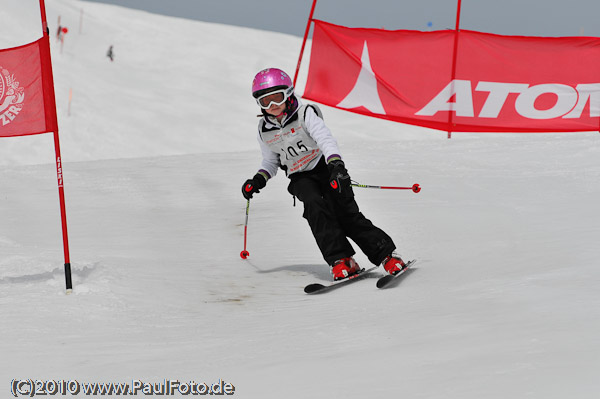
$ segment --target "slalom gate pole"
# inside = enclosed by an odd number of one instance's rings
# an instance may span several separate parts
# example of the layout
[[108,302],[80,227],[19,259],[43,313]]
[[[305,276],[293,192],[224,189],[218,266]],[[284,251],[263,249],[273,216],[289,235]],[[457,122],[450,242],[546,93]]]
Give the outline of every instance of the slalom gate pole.
[[249,255],[249,253],[246,248],[247,244],[247,233],[248,219],[249,213],[250,199],[247,200],[245,219],[244,232],[244,248],[240,255],[242,259],[246,259]]
[[301,63],[306,42],[310,28],[310,25],[313,19],[313,16],[317,0],[313,0],[313,1],[306,28],[299,56],[293,81],[293,86],[295,87]]
[[[56,159],[57,177],[60,207],[64,256],[64,265],[66,288],[66,294],[72,293],[72,279],[67,226],[65,200],[63,180],[62,162],[59,139],[54,87],[51,59],[49,40],[49,31],[46,16],[45,4],[44,0],[39,0],[42,24],[43,34],[47,39],[40,49],[42,62],[43,90],[47,126],[52,126],[54,137]],[[51,110],[50,114],[47,109]]]
[[[454,82],[456,75],[457,61],[457,57],[460,27],[461,5],[461,0],[457,0],[457,10],[456,19],[455,32],[453,52],[452,69],[451,78],[452,85],[454,86]],[[451,133],[453,130],[454,125],[453,120],[453,113],[449,111],[448,122],[448,134],[447,138],[450,139],[451,137]],[[451,88],[454,90],[454,87]]]
[[421,188],[419,184],[413,184],[412,186],[408,187],[385,186],[366,185],[357,183],[356,183],[352,183],[351,186],[354,187],[364,188],[377,189],[384,189],[405,190],[411,190],[415,193],[421,192]]

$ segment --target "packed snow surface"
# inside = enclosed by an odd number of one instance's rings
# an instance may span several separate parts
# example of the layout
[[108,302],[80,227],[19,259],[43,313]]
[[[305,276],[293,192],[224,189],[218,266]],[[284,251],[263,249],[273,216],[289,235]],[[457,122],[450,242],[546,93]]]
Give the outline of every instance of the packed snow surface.
[[[286,190],[286,176],[278,175],[250,203],[248,229],[248,260],[241,260],[246,202],[239,193],[242,182],[256,173],[261,157],[256,139],[257,107],[250,95],[250,84],[255,72],[272,65],[294,73],[301,39],[282,34],[160,16],[118,7],[75,0],[47,0],[61,141],[74,291],[66,296],[52,134],[0,139],[0,359],[0,391],[8,398],[13,379],[91,382],[158,383],[168,380],[212,384],[222,380],[234,387],[234,398],[259,398],[596,399],[600,391],[600,269],[598,265],[600,174],[600,136],[596,133],[550,134],[454,134],[450,140],[443,133],[365,117],[322,106],[326,121],[337,139],[352,178],[362,184],[410,186],[419,182],[422,192],[355,189],[362,213],[393,237],[403,258],[419,261],[393,288],[378,290],[372,277],[324,295],[304,295],[303,286],[331,279],[301,212]],[[0,14],[0,49],[30,43],[41,36],[39,8],[33,2],[4,2]],[[59,15],[61,25],[69,28],[62,46],[54,37]],[[306,54],[297,89],[302,92],[308,58]],[[114,45],[115,62],[105,57],[108,46]],[[365,267],[369,261],[359,251],[356,260]]]

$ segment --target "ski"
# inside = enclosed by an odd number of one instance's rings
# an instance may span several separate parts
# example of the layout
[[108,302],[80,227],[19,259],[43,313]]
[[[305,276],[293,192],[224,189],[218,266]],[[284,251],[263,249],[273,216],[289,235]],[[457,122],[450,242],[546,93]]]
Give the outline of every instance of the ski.
[[342,280],[335,281],[327,285],[322,284],[318,283],[313,283],[308,285],[304,288],[304,292],[308,294],[312,294],[321,293],[332,290],[356,281],[363,279],[367,275],[379,267],[374,265],[373,267],[366,269],[362,269],[357,273],[349,277]]
[[410,267],[416,262],[416,258],[406,263],[406,267],[401,270],[401,271],[394,275],[392,275],[388,274],[378,279],[377,283],[376,284],[377,288],[383,288],[387,286],[398,278],[405,273],[408,269]]

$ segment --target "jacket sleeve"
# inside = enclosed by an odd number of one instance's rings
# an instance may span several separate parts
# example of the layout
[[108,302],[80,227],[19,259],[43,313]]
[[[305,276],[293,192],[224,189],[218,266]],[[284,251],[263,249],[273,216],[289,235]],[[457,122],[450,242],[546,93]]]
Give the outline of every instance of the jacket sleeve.
[[262,155],[262,160],[260,168],[258,172],[264,176],[266,180],[267,180],[276,175],[278,169],[281,165],[279,155],[271,150],[263,141],[260,134],[260,125],[259,130],[257,138],[258,140]]
[[341,159],[340,151],[336,140],[333,136],[329,128],[325,124],[323,120],[316,113],[312,107],[307,107],[305,114],[305,123],[308,130],[308,134],[313,138],[319,147],[328,163],[332,160],[337,159]]

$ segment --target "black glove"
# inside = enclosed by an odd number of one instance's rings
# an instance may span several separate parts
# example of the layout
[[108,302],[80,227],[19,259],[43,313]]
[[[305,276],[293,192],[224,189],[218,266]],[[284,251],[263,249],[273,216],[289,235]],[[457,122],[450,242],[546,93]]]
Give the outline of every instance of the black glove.
[[251,179],[246,180],[242,187],[242,193],[245,199],[250,200],[254,193],[259,193],[259,190],[266,186],[266,180],[264,176],[258,173]]
[[347,170],[342,160],[337,159],[329,162],[328,167],[330,174],[330,180],[329,178],[330,187],[338,193],[342,194],[346,194],[352,196],[351,180]]

